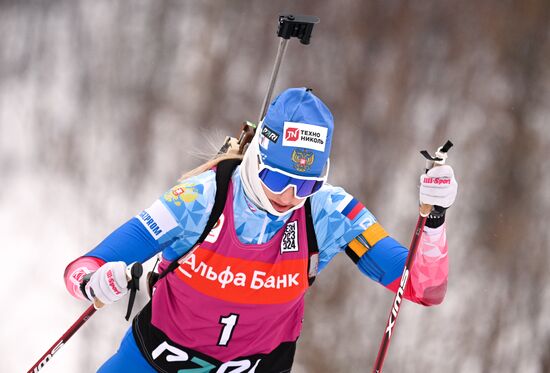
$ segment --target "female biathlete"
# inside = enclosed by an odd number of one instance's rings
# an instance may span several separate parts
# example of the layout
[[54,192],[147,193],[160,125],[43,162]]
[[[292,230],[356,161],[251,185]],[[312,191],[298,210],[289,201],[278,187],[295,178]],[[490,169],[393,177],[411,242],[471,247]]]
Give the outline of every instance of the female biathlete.
[[[115,354],[99,368],[98,372],[202,372],[206,373],[243,372],[289,372],[292,366],[296,344],[301,331],[304,311],[304,296],[315,276],[341,251],[345,251],[363,274],[395,292],[398,288],[408,249],[391,237],[364,205],[341,188],[327,183],[333,128],[333,116],[322,101],[307,88],[293,88],[285,91],[272,102],[242,160],[231,160],[232,156],[219,157],[188,174],[150,206],[117,229],[95,248],[69,264],[65,272],[65,283],[72,296],[88,301],[97,299],[106,305],[119,300],[127,293],[126,266],[134,262],[144,262],[161,252],[160,273],[173,261],[179,259],[173,271],[166,272],[154,285],[151,301],[138,313]],[[445,165],[430,170],[420,178],[420,202],[440,207],[437,214],[429,215],[404,298],[428,306],[442,303],[446,290],[448,268],[445,211],[456,199],[457,186],[452,167]],[[215,222],[208,222],[216,209]]]

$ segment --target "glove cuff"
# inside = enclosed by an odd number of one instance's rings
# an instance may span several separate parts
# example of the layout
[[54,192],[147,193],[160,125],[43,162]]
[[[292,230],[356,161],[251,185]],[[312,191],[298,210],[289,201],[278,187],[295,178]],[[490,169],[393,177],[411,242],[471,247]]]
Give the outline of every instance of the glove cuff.
[[437,228],[441,226],[445,221],[445,218],[446,208],[439,206],[434,206],[430,214],[427,218],[425,226],[429,228]]

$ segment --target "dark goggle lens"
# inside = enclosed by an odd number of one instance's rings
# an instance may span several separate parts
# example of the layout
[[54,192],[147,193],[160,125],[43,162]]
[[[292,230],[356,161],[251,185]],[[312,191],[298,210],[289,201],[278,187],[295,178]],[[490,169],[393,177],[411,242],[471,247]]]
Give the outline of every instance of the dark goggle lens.
[[272,191],[276,193],[280,193],[289,185],[295,186],[296,192],[295,191],[297,197],[304,198],[318,191],[322,186],[324,182],[319,180],[307,180],[291,177],[273,170],[264,168],[259,173],[259,177],[264,184]]
[[324,182],[323,181],[313,180],[303,180],[301,181],[302,185],[301,186],[296,184],[296,193],[297,197],[303,198],[313,194],[319,190],[322,186]]

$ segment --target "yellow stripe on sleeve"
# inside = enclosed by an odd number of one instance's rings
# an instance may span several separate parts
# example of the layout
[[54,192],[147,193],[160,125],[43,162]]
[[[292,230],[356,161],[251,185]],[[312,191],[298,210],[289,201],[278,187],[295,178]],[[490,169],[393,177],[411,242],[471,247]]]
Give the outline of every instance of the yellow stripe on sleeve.
[[348,246],[359,258],[367,252],[368,248],[364,245],[357,239],[353,239],[348,245]]
[[349,241],[348,247],[360,258],[372,247],[378,242],[382,239],[389,236],[389,235],[382,226],[378,223],[374,223],[361,234],[354,239],[350,243]]
[[389,235],[381,225],[377,222],[376,222],[366,229],[362,234],[363,236],[367,241],[370,247],[374,246],[374,245],[382,239],[389,236]]

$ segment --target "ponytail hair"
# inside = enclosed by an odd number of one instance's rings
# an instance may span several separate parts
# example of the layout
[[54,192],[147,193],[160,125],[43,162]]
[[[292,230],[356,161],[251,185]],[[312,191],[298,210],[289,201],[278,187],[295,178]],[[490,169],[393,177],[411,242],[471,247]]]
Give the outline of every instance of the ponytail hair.
[[230,159],[238,159],[243,160],[243,154],[239,154],[238,151],[234,151],[231,149],[226,153],[216,155],[201,165],[183,174],[179,179],[180,182],[184,181],[184,180],[194,176],[198,175],[211,169],[217,165],[222,161]]

